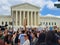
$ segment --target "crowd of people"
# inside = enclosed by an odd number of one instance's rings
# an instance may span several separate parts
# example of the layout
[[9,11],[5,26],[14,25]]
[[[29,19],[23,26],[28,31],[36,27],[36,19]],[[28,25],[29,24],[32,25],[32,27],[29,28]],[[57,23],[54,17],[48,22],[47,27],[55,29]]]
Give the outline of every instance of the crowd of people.
[[0,45],[60,45],[60,31],[57,32],[56,30],[50,31],[44,31],[46,30],[38,31],[33,29],[29,30],[20,30],[18,29],[17,31],[11,30],[13,29],[9,30],[6,28],[3,32],[0,28]]

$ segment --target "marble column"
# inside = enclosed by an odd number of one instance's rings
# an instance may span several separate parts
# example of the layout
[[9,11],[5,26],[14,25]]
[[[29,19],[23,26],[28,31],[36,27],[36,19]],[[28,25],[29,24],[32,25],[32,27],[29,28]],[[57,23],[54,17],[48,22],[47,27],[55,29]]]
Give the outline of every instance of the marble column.
[[25,11],[23,11],[23,25],[24,27],[25,17]]
[[16,12],[16,27],[17,25],[17,10]]
[[40,23],[39,19],[40,21],[39,10],[38,12],[38,25],[40,24],[39,21]]
[[21,11],[21,26],[23,26],[23,11]]
[[29,26],[29,11],[27,11],[27,26]]
[[37,27],[39,24],[39,14],[38,16],[39,12],[37,10]]
[[25,11],[23,11],[23,21],[25,18]]
[[31,10],[31,26],[33,26],[33,16],[32,18],[33,14],[32,16],[33,12]]
[[35,21],[35,27],[36,25],[36,11],[35,13],[34,19]]
[[20,12],[20,27],[21,25],[21,10]]
[[37,17],[36,22],[37,27],[38,25],[38,12],[36,10],[36,19]]

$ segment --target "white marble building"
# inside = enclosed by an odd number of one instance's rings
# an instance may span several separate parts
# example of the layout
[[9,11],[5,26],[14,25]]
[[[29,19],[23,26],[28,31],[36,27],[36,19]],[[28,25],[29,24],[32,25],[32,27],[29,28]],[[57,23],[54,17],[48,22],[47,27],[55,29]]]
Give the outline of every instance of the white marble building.
[[30,27],[37,27],[39,23],[39,17],[40,19],[39,15],[40,7],[38,7],[34,5],[28,3],[25,3],[17,5],[11,7],[11,10],[12,16],[14,20],[14,26],[19,27],[23,27],[24,23],[25,16],[27,19],[27,25],[25,26]]
[[46,25],[49,29],[49,27],[53,27],[56,26],[60,28],[60,23],[59,25],[60,21],[59,22],[60,18],[56,17],[48,16],[40,16],[40,25],[41,23],[40,27],[46,27]]
[[[23,27],[24,25],[24,19],[26,18],[27,19],[27,23],[26,27],[37,27],[41,26],[42,27],[46,25],[46,23],[48,27],[52,26],[56,26],[60,27],[60,18],[56,17],[52,17],[44,16],[40,16],[40,7],[27,3],[22,3],[24,4],[14,5],[16,6],[11,6],[11,15],[9,16],[2,16],[1,14],[0,19],[0,24],[1,26],[3,21],[5,25],[5,21],[6,22],[8,23],[8,27],[12,27],[11,23],[13,22],[14,25],[13,26],[17,28]],[[41,25],[40,26],[40,24],[41,24]]]

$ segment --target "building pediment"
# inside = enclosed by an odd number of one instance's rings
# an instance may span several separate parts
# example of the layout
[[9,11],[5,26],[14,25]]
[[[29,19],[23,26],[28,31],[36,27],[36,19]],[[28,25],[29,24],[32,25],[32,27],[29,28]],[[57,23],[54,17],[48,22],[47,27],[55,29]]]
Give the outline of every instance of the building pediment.
[[40,9],[40,7],[27,3],[24,3],[22,4],[17,5],[11,7],[14,9]]

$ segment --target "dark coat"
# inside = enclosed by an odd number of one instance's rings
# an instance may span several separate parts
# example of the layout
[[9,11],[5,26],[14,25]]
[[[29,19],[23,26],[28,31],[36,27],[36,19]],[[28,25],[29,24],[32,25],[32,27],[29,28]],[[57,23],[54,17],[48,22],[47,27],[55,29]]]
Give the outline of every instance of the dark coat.
[[46,37],[45,33],[41,33],[36,44],[36,45],[40,45],[40,43],[44,43],[45,41],[45,35]]

